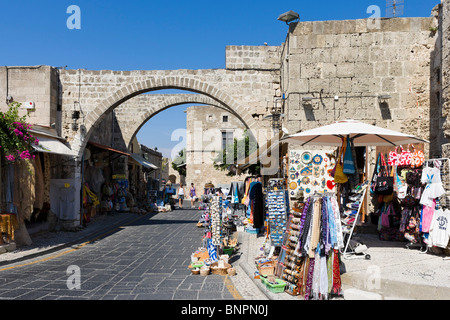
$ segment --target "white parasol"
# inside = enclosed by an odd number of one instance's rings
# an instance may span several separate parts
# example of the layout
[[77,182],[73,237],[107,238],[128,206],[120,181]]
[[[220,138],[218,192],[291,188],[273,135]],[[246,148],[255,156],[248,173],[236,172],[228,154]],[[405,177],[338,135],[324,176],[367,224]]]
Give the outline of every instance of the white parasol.
[[302,145],[318,145],[341,146],[342,142],[345,137],[353,141],[354,146],[391,146],[404,145],[416,143],[428,143],[429,141],[410,135],[396,131],[368,124],[355,120],[340,120],[332,124],[301,132],[281,138],[281,142],[287,142],[298,143]]

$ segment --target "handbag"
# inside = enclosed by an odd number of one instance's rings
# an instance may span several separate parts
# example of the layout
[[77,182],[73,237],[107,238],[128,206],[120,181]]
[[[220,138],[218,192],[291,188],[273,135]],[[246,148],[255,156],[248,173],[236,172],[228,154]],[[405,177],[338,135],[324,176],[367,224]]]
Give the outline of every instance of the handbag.
[[340,184],[345,183],[348,181],[348,177],[346,175],[343,171],[343,159],[342,159],[346,149],[345,144],[345,140],[344,138],[344,142],[339,153],[339,155],[336,161],[335,169],[334,170],[334,175],[333,175],[335,183],[339,183]]
[[394,189],[394,177],[389,175],[387,167],[385,163],[383,155],[381,155],[381,159],[382,163],[380,172],[376,179],[376,183],[374,191],[375,194],[380,195],[389,195],[393,193]]
[[413,186],[420,186],[421,182],[420,183],[421,177],[421,173],[416,169],[408,172],[407,171],[406,177],[406,181],[408,185]]
[[[394,151],[389,151],[388,165],[393,166],[410,166],[412,162],[412,153],[408,150],[404,150],[402,146],[401,145],[396,147]],[[401,148],[401,153],[397,152],[398,148]]]
[[343,172],[346,174],[353,174],[357,171],[356,170],[354,162],[350,142],[347,138],[346,150],[345,150],[343,166]]
[[415,147],[411,144],[407,147],[411,147],[413,151],[412,152],[411,161],[411,165],[413,168],[417,168],[422,166],[425,160],[423,151],[417,150],[415,150]]
[[388,208],[382,213],[382,222],[381,220],[382,227],[389,228],[390,228],[390,223],[389,216],[391,215],[395,215],[395,213],[393,209],[392,204],[390,204],[386,207]]
[[381,157],[381,153],[379,153],[377,159],[375,167],[373,173],[371,181],[370,189],[370,193],[373,194],[375,193],[375,189],[377,177],[380,170]]

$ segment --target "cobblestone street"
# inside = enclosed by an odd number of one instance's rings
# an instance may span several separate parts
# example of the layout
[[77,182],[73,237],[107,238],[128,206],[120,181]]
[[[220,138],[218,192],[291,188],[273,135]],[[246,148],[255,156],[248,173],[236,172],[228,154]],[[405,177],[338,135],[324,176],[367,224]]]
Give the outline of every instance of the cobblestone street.
[[[115,229],[113,233],[99,239],[58,251],[45,256],[0,267],[0,299],[32,300],[39,299],[89,299],[98,300],[153,299],[176,300],[180,299],[199,300],[244,299],[233,283],[246,276],[242,273],[233,281],[227,276],[213,275],[203,276],[191,274],[188,268],[191,253],[201,246],[203,229],[195,227],[201,211],[184,209],[154,215],[148,214],[125,226]],[[70,290],[72,275],[67,271],[70,266],[79,267],[80,287]],[[248,290],[248,295],[255,295],[254,290]],[[247,282],[247,287],[253,284]],[[241,287],[246,285],[243,281]]]

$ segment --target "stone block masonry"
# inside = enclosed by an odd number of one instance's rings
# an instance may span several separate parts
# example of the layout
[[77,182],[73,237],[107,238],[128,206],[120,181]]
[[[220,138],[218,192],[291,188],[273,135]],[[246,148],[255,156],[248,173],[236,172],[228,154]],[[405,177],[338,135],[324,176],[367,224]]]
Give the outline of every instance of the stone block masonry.
[[20,117],[28,113],[28,121],[31,123],[49,127],[53,124],[56,125],[58,118],[58,110],[59,96],[58,77],[57,70],[49,66],[6,66],[0,68],[0,94],[2,98],[0,102],[0,111],[6,111],[7,107],[6,97],[9,96],[15,101],[24,104],[28,101],[35,102],[35,109],[29,110],[24,109],[20,110]]
[[280,46],[226,46],[226,69],[229,70],[244,70],[242,69],[277,71],[280,69]]
[[[62,93],[63,109],[64,134],[70,142],[78,135],[81,142],[80,151],[94,128],[98,126],[106,115],[121,104],[131,98],[145,92],[160,89],[182,89],[204,94],[230,109],[252,130],[257,130],[263,127],[270,128],[270,121],[255,121],[253,114],[265,114],[279,92],[274,88],[274,84],[279,84],[279,72],[271,70],[218,70],[186,70],[142,71],[115,71],[61,70],[60,78],[64,89]],[[74,134],[69,125],[71,121],[69,111],[77,100],[84,116],[82,123],[85,129]]]
[[[450,110],[450,1],[447,0],[442,2],[442,6],[441,23],[439,31],[441,36],[441,43],[442,47],[440,75],[441,79],[441,96],[440,96],[442,107],[442,115],[446,118],[443,127],[445,138],[450,140],[450,116],[449,118]],[[450,144],[447,143],[443,149],[443,157],[450,157]]]
[[[403,18],[381,19],[379,28],[372,28],[367,19],[338,21],[324,21],[302,22],[291,24],[287,40],[282,49],[281,64],[282,79],[281,88],[286,96],[287,115],[284,124],[290,133],[317,127],[342,119],[350,118],[430,139],[430,122],[439,116],[435,113],[430,113],[430,108],[438,108],[438,101],[430,98],[430,89],[434,84],[432,62],[434,57],[440,53],[434,49],[438,38],[433,28],[438,26],[438,18],[439,10],[433,10],[433,16],[428,18]],[[381,102],[379,95],[389,95],[390,99]],[[309,103],[301,102],[304,96],[313,98]]]

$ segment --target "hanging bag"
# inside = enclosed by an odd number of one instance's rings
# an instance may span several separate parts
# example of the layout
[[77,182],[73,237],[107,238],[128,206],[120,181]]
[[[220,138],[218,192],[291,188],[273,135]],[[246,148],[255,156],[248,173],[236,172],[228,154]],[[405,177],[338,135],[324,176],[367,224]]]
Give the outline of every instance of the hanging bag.
[[381,160],[381,153],[379,153],[377,159],[375,167],[373,173],[371,181],[370,192],[371,194],[375,194],[376,181],[380,170]]
[[389,216],[395,214],[392,203],[388,205],[386,209],[382,214],[382,221],[381,223],[382,227],[389,228],[390,228],[390,223]]
[[415,148],[411,143],[409,146],[412,150],[411,163],[411,167],[416,168],[421,167],[423,164],[425,160],[423,151],[417,150]]
[[343,156],[345,153],[346,147],[345,141],[345,137],[340,151],[337,160],[336,158],[336,163],[334,171],[334,179],[335,183],[339,183],[340,184],[345,183],[348,181],[348,177],[346,175],[343,171]]
[[[393,166],[410,166],[412,161],[412,153],[408,150],[404,150],[402,146],[401,145],[396,147],[394,151],[389,152],[388,165]],[[400,152],[398,152],[398,148],[400,148]]]
[[378,195],[388,195],[392,194],[394,190],[393,189],[394,185],[393,180],[393,176],[390,176],[383,155],[381,155],[381,160],[382,162],[380,172],[378,176],[377,176],[375,189],[374,193]]
[[397,165],[399,164],[399,160],[401,157],[401,153],[398,153],[397,151],[399,147],[398,145],[394,150],[389,152],[388,157],[388,164],[391,165]]
[[353,174],[357,171],[356,170],[353,158],[352,149],[350,143],[351,142],[347,139],[346,149],[344,157],[343,168],[343,172],[346,174]]

